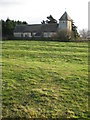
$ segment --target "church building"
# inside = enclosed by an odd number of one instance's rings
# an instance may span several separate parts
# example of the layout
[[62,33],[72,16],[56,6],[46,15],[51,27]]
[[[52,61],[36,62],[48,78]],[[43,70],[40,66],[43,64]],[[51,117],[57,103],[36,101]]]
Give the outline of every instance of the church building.
[[59,20],[59,23],[55,23],[45,24],[36,24],[28,25],[30,24],[24,25],[17,25],[14,30],[14,37],[17,38],[33,38],[31,37],[38,38],[42,37],[46,38],[50,38],[56,34],[58,30],[59,31],[65,30],[69,31],[72,31],[72,20],[67,13],[66,11],[61,17]]

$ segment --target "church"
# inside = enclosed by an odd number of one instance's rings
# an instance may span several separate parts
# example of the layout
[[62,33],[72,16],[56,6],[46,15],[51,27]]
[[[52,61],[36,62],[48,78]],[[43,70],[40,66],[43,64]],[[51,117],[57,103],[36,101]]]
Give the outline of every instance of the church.
[[60,16],[59,23],[42,24],[34,24],[28,25],[30,24],[24,25],[17,25],[14,30],[14,37],[16,38],[29,39],[33,37],[36,38],[42,38],[40,37],[47,38],[52,38],[52,36],[54,36],[57,32],[58,31],[66,30],[68,31],[72,31],[72,20],[69,15],[68,15],[66,11],[65,12],[61,17]]

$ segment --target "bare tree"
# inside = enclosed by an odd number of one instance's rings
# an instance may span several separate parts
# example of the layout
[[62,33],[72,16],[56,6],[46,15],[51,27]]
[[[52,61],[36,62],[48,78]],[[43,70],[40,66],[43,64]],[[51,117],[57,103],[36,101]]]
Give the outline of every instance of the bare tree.
[[81,30],[79,31],[80,33],[81,38],[86,39],[88,38],[88,30],[86,29]]

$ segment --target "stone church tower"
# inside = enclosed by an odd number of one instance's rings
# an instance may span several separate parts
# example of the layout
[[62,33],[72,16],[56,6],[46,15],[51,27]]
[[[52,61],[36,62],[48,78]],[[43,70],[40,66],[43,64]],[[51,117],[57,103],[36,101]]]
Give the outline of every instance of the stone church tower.
[[61,17],[59,20],[59,26],[58,30],[61,31],[63,30],[72,31],[72,20],[69,16],[66,11],[65,12]]

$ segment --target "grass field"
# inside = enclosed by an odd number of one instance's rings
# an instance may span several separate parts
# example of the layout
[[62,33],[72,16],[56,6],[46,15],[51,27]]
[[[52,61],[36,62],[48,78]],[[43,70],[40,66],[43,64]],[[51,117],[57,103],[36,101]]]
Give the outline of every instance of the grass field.
[[2,63],[2,112],[3,118],[17,118],[15,117],[24,118],[22,117],[29,118],[44,118],[42,117],[48,118],[52,117],[54,118],[58,117],[67,118],[67,117],[74,118],[88,118],[88,43],[84,43],[58,42],[33,41],[32,41],[3,41],[2,48],[3,46]]

